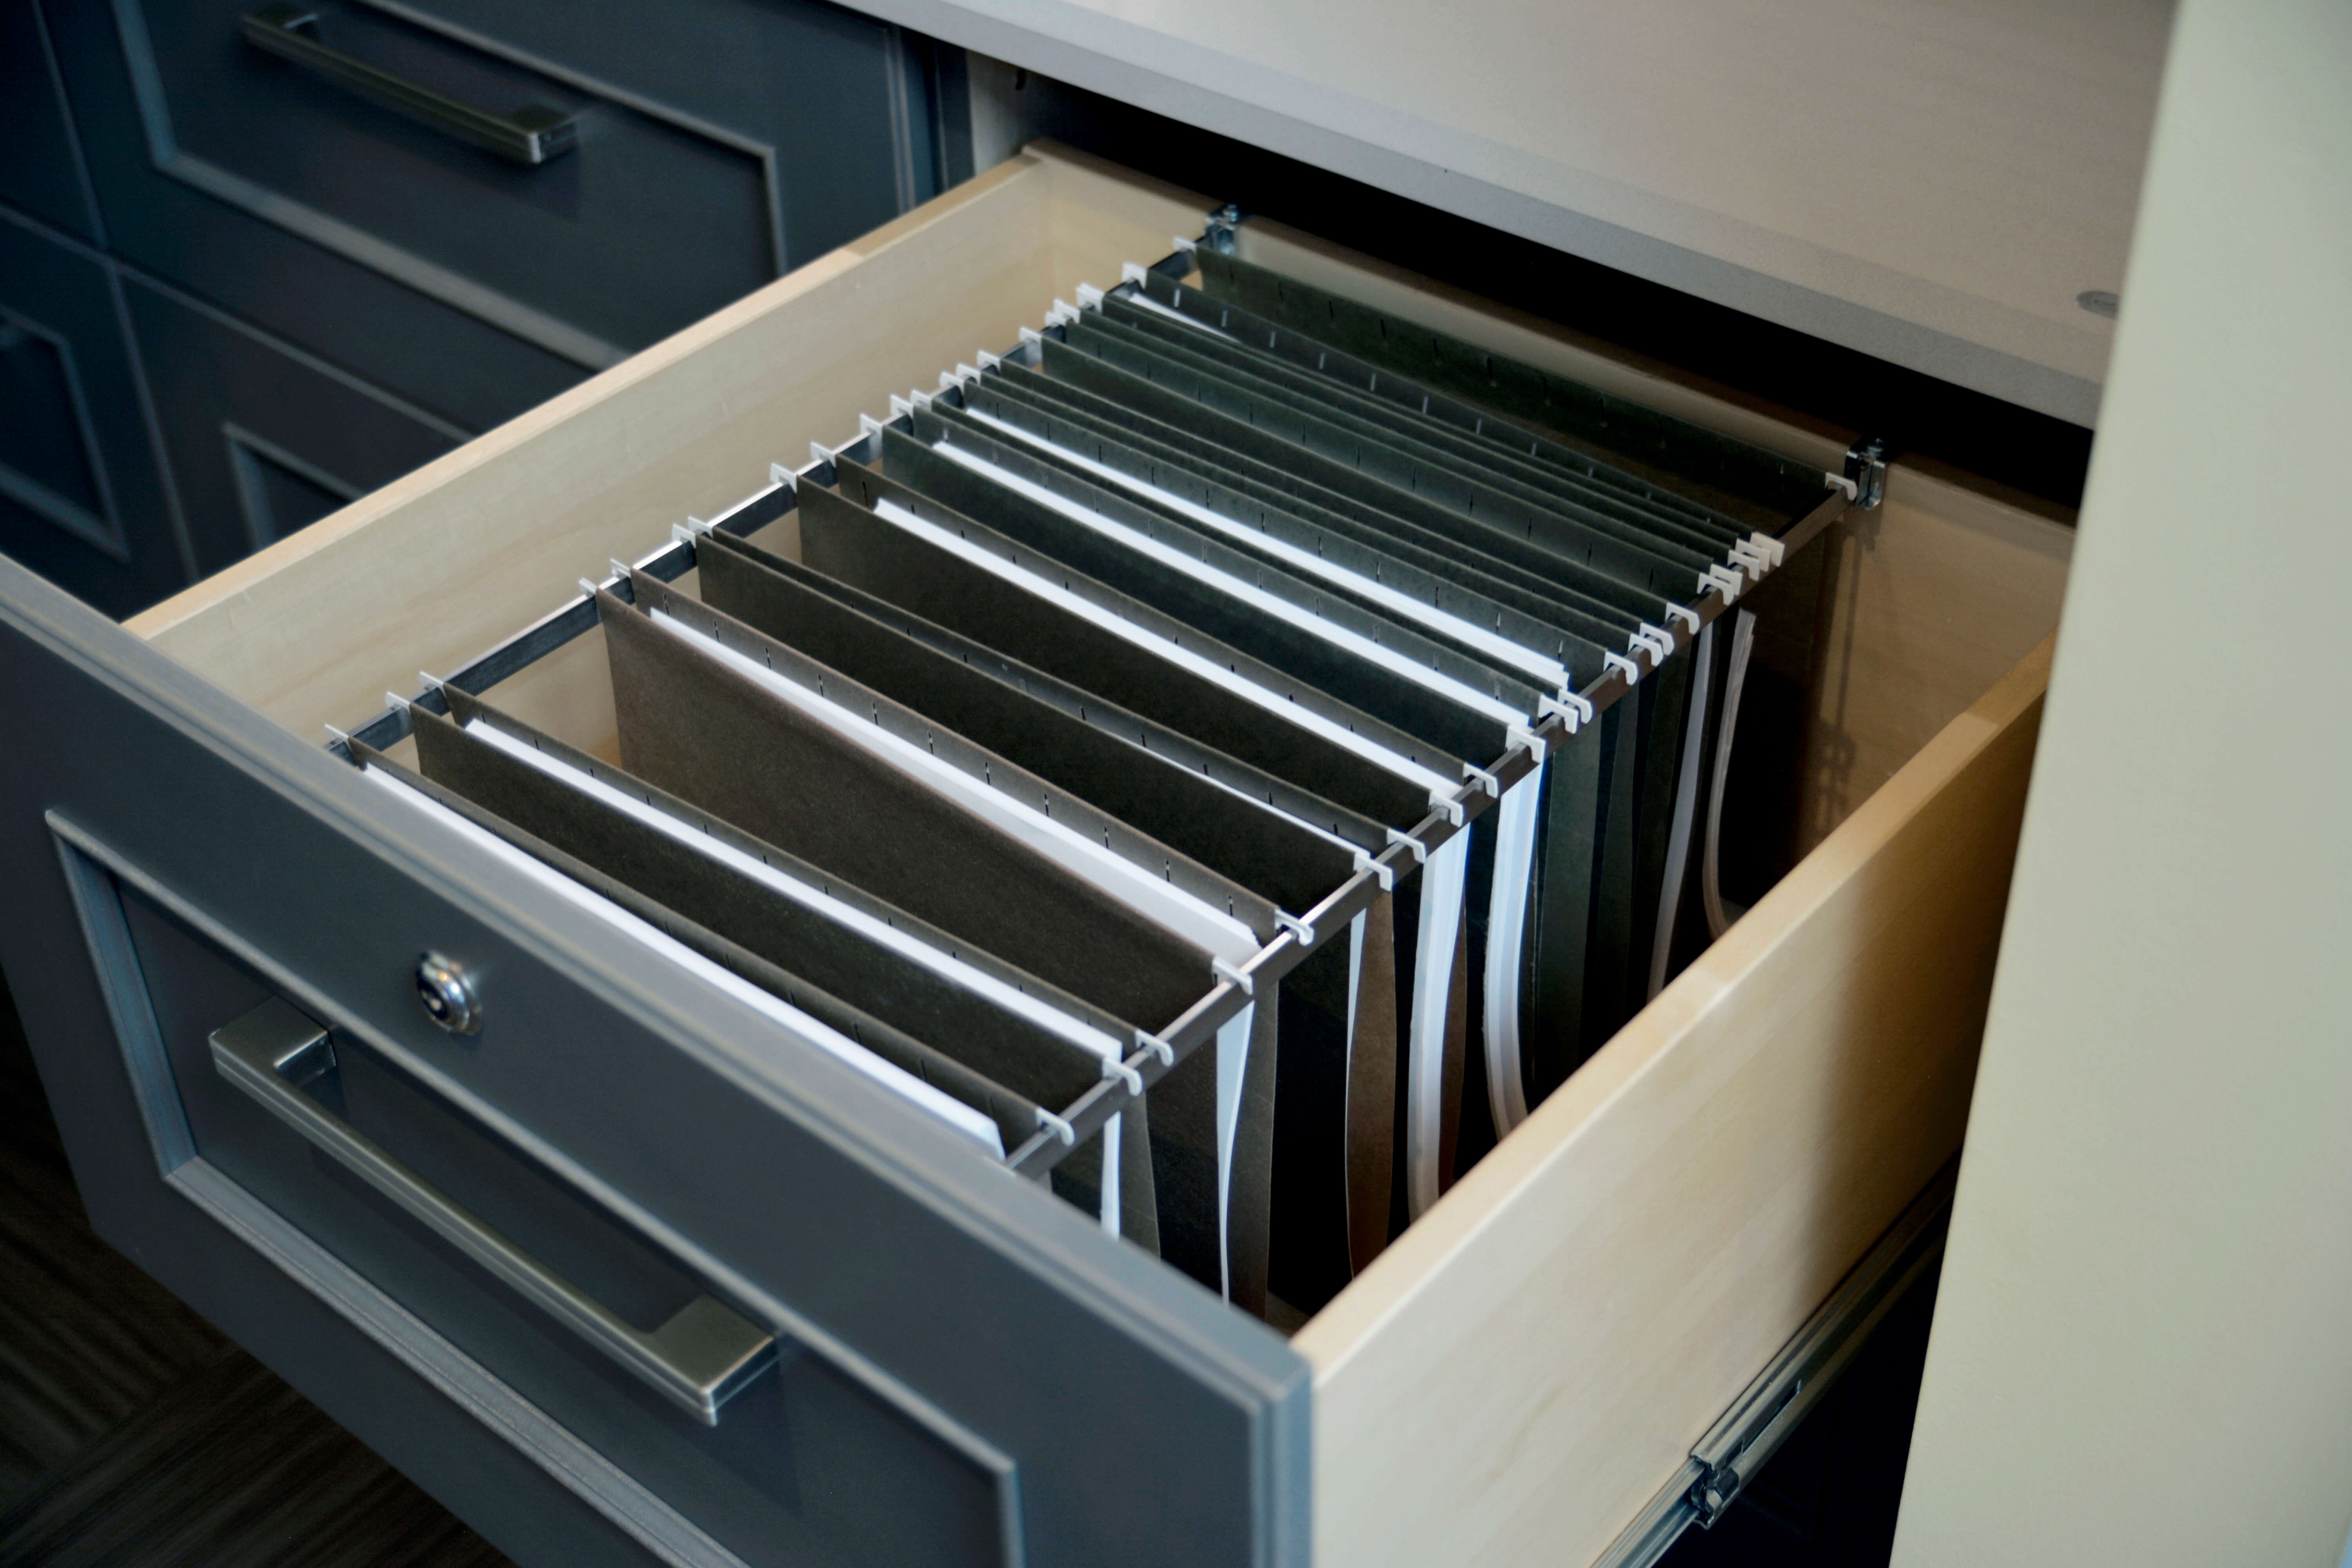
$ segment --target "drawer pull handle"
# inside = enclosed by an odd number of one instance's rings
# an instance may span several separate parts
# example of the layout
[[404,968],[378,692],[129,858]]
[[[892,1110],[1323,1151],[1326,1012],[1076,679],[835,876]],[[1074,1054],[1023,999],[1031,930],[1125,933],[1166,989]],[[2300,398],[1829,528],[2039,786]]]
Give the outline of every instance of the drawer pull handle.
[[272,5],[245,14],[240,24],[247,41],[355,94],[466,142],[526,165],[540,165],[574,148],[577,139],[576,122],[571,115],[540,105],[528,105],[504,116],[478,109],[321,43],[316,36],[319,16],[313,9],[299,5]]
[[215,1070],[309,1142],[542,1310],[558,1319],[703,1423],[716,1426],[720,1405],[775,1361],[776,1337],[707,1294],[697,1297],[651,1333],[638,1330],[558,1275],[320,1105],[299,1087],[337,1069],[330,1033],[282,1000],[274,998],[208,1037]]

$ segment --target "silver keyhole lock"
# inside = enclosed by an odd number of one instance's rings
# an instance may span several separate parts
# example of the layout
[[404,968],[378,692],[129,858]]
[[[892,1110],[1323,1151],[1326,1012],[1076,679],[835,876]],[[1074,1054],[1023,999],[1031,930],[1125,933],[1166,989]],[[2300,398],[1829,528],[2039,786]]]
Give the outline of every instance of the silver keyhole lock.
[[436,952],[426,952],[418,962],[413,977],[419,1000],[425,1012],[441,1029],[454,1036],[473,1036],[480,1031],[482,1013],[473,980],[462,965]]

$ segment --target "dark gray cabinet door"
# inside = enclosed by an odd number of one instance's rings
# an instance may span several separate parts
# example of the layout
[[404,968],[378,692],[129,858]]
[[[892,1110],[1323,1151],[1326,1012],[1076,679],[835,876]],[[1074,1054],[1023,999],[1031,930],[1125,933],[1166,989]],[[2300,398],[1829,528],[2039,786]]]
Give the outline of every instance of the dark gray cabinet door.
[[208,574],[316,520],[461,443],[467,434],[199,303],[134,278],[123,284],[130,314],[148,370],[163,438],[183,505],[200,576]]
[[[447,0],[423,6],[354,0],[289,8],[240,0],[121,0],[103,41],[78,18],[77,47],[121,55],[133,124],[92,133],[100,195],[125,256],[213,298],[250,311],[210,247],[189,247],[132,209],[157,203],[159,183],[261,220],[582,368],[602,368],[932,195],[940,184],[923,68],[894,27],[810,0],[610,0],[548,8]],[[541,128],[541,162],[501,156],[451,125],[489,120]]]
[[42,7],[95,186],[109,245],[121,257],[218,304],[459,427],[487,429],[574,384],[588,373],[579,363],[530,342],[340,250],[317,244],[174,175],[172,144],[151,142],[149,105],[157,101],[152,49],[125,53],[125,29],[140,32],[136,12],[91,0]]
[[79,168],[62,87],[53,68],[53,50],[35,0],[0,0],[0,203],[13,205],[79,239],[96,243],[99,237]]
[[184,585],[191,579],[142,409],[140,384],[110,270],[102,260],[0,209],[0,551],[58,582],[112,616],[128,615]]
[[[715,991],[681,986],[653,955],[277,727],[19,568],[0,560],[0,675],[20,743],[0,751],[0,953],[96,1228],[521,1563],[922,1563],[1302,1565],[1307,1561],[1307,1364],[1280,1339],[984,1157],[841,1062],[761,1034],[756,1016]],[[705,1423],[650,1392],[627,1369],[237,1089],[207,1037],[269,999],[331,1029],[333,1054],[278,1087],[378,1145],[624,1315],[657,1321],[681,1300],[705,1295],[775,1336],[779,1354]],[[429,948],[477,976],[479,1032],[448,1035],[419,1006],[413,975]]]

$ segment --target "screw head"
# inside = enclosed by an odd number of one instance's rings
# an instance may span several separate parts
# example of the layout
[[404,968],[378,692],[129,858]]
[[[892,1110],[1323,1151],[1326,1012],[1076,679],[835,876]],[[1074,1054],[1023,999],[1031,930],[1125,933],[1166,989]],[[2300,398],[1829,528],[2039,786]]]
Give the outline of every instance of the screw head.
[[417,997],[427,1015],[444,1031],[456,1036],[469,1036],[478,1033],[481,1026],[480,1007],[473,980],[462,965],[436,952],[427,952],[419,958],[414,977]]
[[2082,292],[2076,298],[2077,305],[2085,311],[2111,320],[2117,318],[2119,307],[2119,296],[2112,290],[2094,289]]

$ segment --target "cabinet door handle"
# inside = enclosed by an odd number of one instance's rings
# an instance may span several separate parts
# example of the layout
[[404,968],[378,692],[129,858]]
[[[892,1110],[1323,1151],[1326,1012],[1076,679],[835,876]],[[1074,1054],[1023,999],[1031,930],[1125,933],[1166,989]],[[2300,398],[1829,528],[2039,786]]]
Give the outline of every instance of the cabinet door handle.
[[576,122],[571,115],[540,105],[528,105],[504,116],[479,110],[320,42],[317,12],[301,5],[279,4],[267,6],[244,14],[241,26],[247,41],[350,91],[451,136],[526,165],[540,165],[574,148],[577,141]]
[[650,1334],[638,1330],[533,1258],[319,1104],[299,1087],[337,1069],[330,1032],[281,999],[274,998],[208,1037],[216,1071],[315,1146],[485,1268],[707,1425],[717,1425],[720,1405],[775,1360],[776,1337],[707,1294],[697,1297]]

